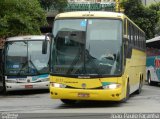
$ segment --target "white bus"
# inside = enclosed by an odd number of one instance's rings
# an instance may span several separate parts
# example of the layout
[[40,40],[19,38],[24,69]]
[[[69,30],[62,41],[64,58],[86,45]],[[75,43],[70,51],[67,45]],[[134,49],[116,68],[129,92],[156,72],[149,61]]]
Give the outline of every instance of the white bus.
[[152,39],[146,41],[147,53],[146,67],[147,77],[147,81],[149,85],[155,85],[159,83],[160,83],[160,45],[159,47],[160,41],[160,36],[158,37],[156,37]]
[[[18,90],[38,89],[48,89],[49,83],[49,69],[48,65],[49,61],[49,46],[46,54],[42,54],[42,45],[45,38],[45,36],[43,35],[33,35],[31,36],[20,36],[7,38],[4,46],[1,70],[0,83],[0,91],[4,92]],[[49,38],[47,38],[48,42],[49,45]]]

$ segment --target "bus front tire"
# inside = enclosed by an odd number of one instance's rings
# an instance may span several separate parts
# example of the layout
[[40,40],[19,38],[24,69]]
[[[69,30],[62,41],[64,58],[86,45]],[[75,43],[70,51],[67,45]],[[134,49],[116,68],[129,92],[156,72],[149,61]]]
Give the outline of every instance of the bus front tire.
[[129,80],[127,84],[126,94],[125,98],[120,101],[123,103],[127,102],[128,98],[129,100],[130,93],[130,89]]
[[5,82],[4,80],[2,83],[2,86],[0,88],[0,94],[5,95],[7,94]]
[[0,94],[5,95],[7,94],[6,87],[2,87],[0,91]]
[[156,82],[151,81],[151,75],[152,74],[148,73],[148,85],[152,86],[156,85]]
[[2,93],[3,95],[7,95],[7,92],[5,84],[3,87]]
[[61,101],[65,104],[69,105],[73,105],[77,103],[77,100],[73,100],[65,99],[61,99]]

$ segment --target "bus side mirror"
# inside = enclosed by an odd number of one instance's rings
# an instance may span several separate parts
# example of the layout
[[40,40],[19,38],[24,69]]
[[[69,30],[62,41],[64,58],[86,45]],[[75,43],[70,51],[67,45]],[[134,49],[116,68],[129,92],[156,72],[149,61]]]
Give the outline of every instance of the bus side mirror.
[[0,66],[0,75],[2,76],[4,72],[4,68],[6,67],[4,67],[5,61],[5,53],[4,55],[5,51],[4,49],[0,49],[1,58],[0,61],[1,59]]
[[2,60],[1,58],[3,64],[5,61],[5,50],[3,48],[2,53]]
[[48,47],[47,49],[48,45],[48,41],[47,38],[50,37],[51,37],[51,33],[47,33],[45,36],[45,39],[42,44],[42,54],[47,54],[47,51]]
[[128,40],[129,40],[127,36],[128,35],[124,35],[124,47],[125,51],[124,49],[125,53],[125,56],[127,56],[128,46]]
[[47,54],[47,46],[48,48],[47,44],[47,40],[44,40],[42,44],[42,54]]
[[125,56],[127,58],[131,58],[132,51],[132,47],[130,43],[129,44],[129,40],[125,34],[124,38],[124,42]]

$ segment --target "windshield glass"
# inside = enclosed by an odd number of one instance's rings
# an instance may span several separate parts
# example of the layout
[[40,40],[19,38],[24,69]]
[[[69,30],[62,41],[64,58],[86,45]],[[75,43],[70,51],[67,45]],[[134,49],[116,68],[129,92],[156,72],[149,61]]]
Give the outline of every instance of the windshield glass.
[[85,44],[85,27],[82,27],[78,24],[80,24],[82,20],[74,20],[74,22],[73,24],[73,20],[60,20],[56,22],[55,31],[55,43],[53,44],[52,57],[52,66],[54,70],[55,73],[60,74],[74,74],[76,73],[78,69],[82,69],[83,65],[83,60],[84,58],[83,51]]
[[87,32],[86,45],[86,50],[87,54],[86,59],[86,68],[85,68],[87,73],[92,74],[97,74],[117,75],[121,73],[121,54],[122,34],[122,30],[121,21],[119,20],[109,20],[89,19],[88,22]]
[[5,73],[8,75],[36,75],[41,74],[48,73],[49,69],[48,70],[49,54],[49,47],[47,54],[42,54],[42,41],[38,40],[40,41],[8,41],[6,47],[6,64]]
[[121,56],[122,50],[121,52],[122,44],[122,23],[120,20],[98,19],[69,19],[67,20],[56,20],[54,26],[54,41],[55,41],[52,45],[51,62],[52,68],[51,72],[55,74],[66,75],[102,75],[100,76],[107,75],[119,75],[121,72],[121,65],[122,60]]

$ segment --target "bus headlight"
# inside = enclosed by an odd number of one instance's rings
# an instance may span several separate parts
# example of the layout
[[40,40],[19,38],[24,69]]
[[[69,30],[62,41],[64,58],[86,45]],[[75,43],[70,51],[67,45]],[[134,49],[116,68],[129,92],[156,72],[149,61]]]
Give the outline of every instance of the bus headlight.
[[120,87],[122,85],[120,84],[111,84],[103,86],[103,89],[115,89]]
[[65,88],[67,86],[64,84],[62,84],[50,82],[50,85],[57,88]]
[[49,81],[49,78],[45,78],[41,79],[42,82],[47,81]]
[[8,83],[17,83],[17,81],[15,80],[5,80],[7,84]]

